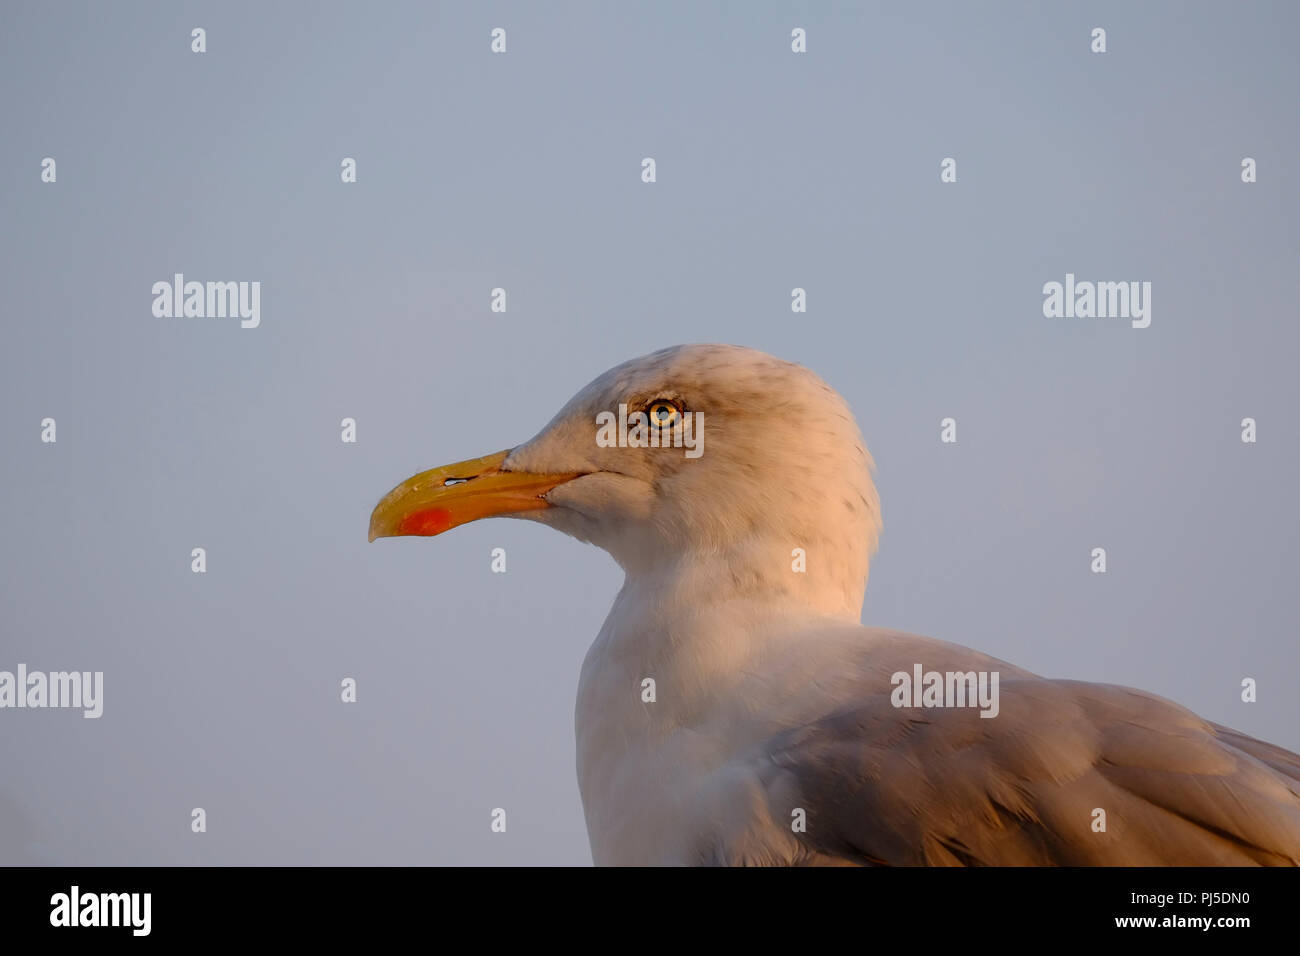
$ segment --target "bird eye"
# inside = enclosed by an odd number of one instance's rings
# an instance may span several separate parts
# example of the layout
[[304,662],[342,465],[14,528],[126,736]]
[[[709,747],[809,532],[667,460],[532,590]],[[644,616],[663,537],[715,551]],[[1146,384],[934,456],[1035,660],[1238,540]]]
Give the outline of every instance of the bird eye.
[[657,399],[647,405],[647,415],[651,424],[661,429],[675,427],[681,419],[681,409],[678,403],[665,399]]

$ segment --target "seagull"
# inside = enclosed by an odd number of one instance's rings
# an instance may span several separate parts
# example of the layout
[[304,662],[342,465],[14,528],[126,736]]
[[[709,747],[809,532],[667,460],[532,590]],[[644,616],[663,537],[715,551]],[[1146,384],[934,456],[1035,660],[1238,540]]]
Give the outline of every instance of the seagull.
[[[862,603],[882,523],[871,458],[849,405],[814,372],[750,348],[712,344],[674,346],[615,366],[581,389],[534,438],[509,450],[419,473],[388,492],[371,513],[369,537],[433,536],[470,521],[500,515],[540,522],[607,551],[625,572],[624,582],[582,665],[575,712],[577,773],[593,859],[596,865],[886,865],[891,866],[1300,865],[1300,756],[1204,719],[1162,697],[1117,685],[1048,679],[955,643],[861,624]],[[695,422],[695,446],[682,440]]]

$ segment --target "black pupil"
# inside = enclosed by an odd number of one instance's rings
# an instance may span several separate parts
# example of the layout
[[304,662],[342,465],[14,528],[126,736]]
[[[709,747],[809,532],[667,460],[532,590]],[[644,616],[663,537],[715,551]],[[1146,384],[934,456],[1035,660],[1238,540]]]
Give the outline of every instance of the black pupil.
[[671,420],[673,413],[673,409],[662,405],[657,407],[654,413],[659,422],[663,423]]

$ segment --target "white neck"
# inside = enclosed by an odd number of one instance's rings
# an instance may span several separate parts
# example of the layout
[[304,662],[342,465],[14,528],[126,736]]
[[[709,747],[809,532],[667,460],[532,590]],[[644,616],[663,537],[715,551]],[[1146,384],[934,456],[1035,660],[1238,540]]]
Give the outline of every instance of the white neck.
[[[773,658],[794,651],[784,637],[821,619],[829,627],[858,624],[863,583],[847,593],[834,574],[817,579],[793,570],[785,543],[749,551],[768,556],[776,570],[767,570],[764,562],[733,563],[715,556],[686,559],[656,572],[630,573],[584,662],[575,713],[579,781],[596,863],[679,861],[693,849],[674,843],[697,829],[686,825],[679,813],[708,813],[709,803],[698,794],[683,803],[674,794],[729,760],[736,748],[754,743],[780,720],[781,702],[755,700],[753,688],[735,694],[736,685],[761,667],[770,671]],[[734,707],[745,701],[770,714],[772,721],[738,720]]]

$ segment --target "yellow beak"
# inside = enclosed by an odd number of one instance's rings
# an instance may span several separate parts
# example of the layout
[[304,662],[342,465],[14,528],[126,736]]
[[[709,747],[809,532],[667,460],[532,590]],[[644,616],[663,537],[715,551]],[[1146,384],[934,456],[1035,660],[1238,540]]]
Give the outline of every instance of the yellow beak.
[[465,523],[486,517],[548,508],[550,504],[541,496],[558,485],[577,477],[579,473],[551,475],[501,471],[500,466],[512,449],[508,449],[488,456],[439,467],[413,476],[391,490],[374,509],[370,517],[369,541],[380,537],[413,535],[433,536]]

